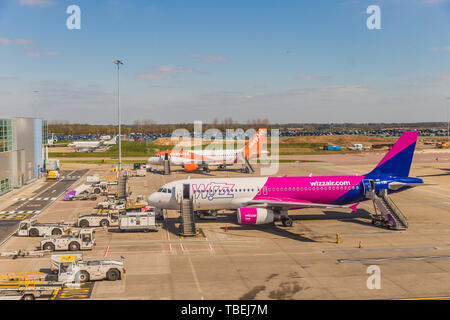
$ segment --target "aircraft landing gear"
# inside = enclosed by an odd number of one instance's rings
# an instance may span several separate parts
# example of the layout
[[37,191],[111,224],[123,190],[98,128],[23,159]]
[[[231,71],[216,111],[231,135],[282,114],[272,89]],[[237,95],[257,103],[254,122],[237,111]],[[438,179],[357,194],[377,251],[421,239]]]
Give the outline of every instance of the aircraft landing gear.
[[292,227],[293,223],[293,220],[289,217],[284,217],[284,215],[281,219],[282,223],[284,227]]

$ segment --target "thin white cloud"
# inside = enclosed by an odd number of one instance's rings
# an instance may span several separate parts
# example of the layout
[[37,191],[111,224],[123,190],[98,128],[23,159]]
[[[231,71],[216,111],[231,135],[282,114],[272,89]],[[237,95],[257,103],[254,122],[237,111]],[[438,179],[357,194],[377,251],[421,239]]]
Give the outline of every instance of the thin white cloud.
[[346,6],[355,4],[359,4],[359,1],[357,0],[350,0],[348,1],[344,1],[339,3],[340,6]]
[[296,78],[300,80],[313,81],[322,81],[327,80],[332,78],[331,76],[327,76],[311,75],[304,75]]
[[159,71],[155,72],[145,73],[139,73],[136,75],[138,78],[149,79],[164,79],[175,76],[176,74],[185,73],[198,73],[198,71],[194,69],[176,66],[160,66],[156,69]]
[[280,94],[285,96],[306,95],[313,95],[317,94],[321,95],[346,94],[352,94],[365,93],[370,92],[376,89],[372,87],[363,86],[359,85],[348,86],[344,85],[339,86],[337,85],[335,86],[330,86],[314,88],[302,88],[289,90]]
[[410,86],[417,88],[430,87],[448,87],[450,84],[450,74],[443,74],[431,77],[426,77],[417,79],[416,81],[410,84]]
[[32,44],[33,42],[33,40],[27,39],[18,39],[14,41],[16,42],[14,43],[21,45],[25,45]]
[[33,40],[20,38],[15,40],[7,38],[0,38],[0,44],[5,45],[17,44],[20,45],[27,45],[33,43]]
[[20,6],[24,6],[35,7],[37,6],[42,7],[46,7],[48,6],[57,4],[57,2],[50,0],[20,0],[19,2]]
[[201,62],[206,63],[220,62],[224,63],[229,61],[225,57],[217,55],[211,55],[207,54],[193,53],[195,54],[191,54],[190,56]]
[[376,91],[375,87],[370,87],[358,85],[338,85],[334,86],[329,86],[313,88],[298,88],[272,93],[256,95],[237,91],[216,91],[203,95],[208,97],[209,101],[220,101],[221,103],[237,105],[243,101],[247,101],[251,100],[256,102],[267,103],[278,103],[281,101],[297,101],[300,96],[303,99],[320,99],[324,98],[341,99],[358,96],[362,94],[369,94]]
[[0,44],[5,45],[9,45],[13,43],[14,41],[10,39],[6,38],[0,38]]
[[18,80],[19,78],[20,77],[12,76],[0,76],[0,80]]
[[430,48],[430,51],[436,52],[441,51],[450,51],[450,45],[446,45],[448,46],[440,47],[436,47]]
[[203,96],[208,97],[231,97],[229,96],[237,97],[241,97],[245,94],[244,93],[243,91],[236,91],[224,90],[220,90],[218,91],[214,91],[203,95]]
[[422,0],[422,3],[427,4],[438,4],[443,3],[450,2],[450,0]]
[[59,52],[55,52],[51,51],[47,52],[29,51],[25,53],[26,56],[31,57],[37,58],[49,56],[57,56],[61,54]]

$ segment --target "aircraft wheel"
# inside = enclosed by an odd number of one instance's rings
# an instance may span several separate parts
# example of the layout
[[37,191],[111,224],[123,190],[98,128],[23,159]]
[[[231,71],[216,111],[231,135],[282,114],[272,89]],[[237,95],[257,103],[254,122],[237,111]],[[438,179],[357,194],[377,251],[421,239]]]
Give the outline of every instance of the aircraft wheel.
[[69,251],[78,251],[80,250],[80,246],[79,243],[75,242],[71,242],[68,247],[69,247]]
[[107,272],[106,276],[107,280],[112,281],[119,280],[120,278],[120,272],[116,269],[111,269]]
[[82,228],[86,228],[89,227],[89,222],[86,220],[84,219],[79,222],[79,226]]
[[79,277],[80,282],[89,282],[90,278],[90,276],[88,272],[83,270],[83,271],[80,272]]
[[58,228],[56,228],[52,230],[51,234],[54,235],[60,235],[62,234],[62,230]]
[[100,226],[103,227],[109,227],[109,221],[106,219],[104,219],[100,221]]
[[43,246],[43,250],[54,251],[55,251],[55,247],[54,244],[50,243],[45,243]]
[[283,226],[288,227],[292,227],[293,223],[293,220],[290,218],[285,218],[281,220],[283,221],[282,222]]

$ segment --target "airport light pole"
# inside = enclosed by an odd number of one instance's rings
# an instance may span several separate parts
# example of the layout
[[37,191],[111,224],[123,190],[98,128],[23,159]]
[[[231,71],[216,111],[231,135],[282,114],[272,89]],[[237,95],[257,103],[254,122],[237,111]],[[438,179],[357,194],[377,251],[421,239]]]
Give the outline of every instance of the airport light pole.
[[118,85],[118,169],[119,173],[122,169],[121,152],[121,126],[120,107],[120,65],[121,65],[125,64],[120,60],[115,60],[113,63],[117,65]]
[[37,114],[38,106],[38,97],[39,91],[35,90],[33,92],[34,104],[34,108],[35,108],[34,112],[31,113],[33,114],[35,118],[38,118],[38,112]]
[[[449,134],[450,130],[450,110],[449,103],[448,103],[447,103],[447,142],[450,142],[449,138],[450,136]],[[449,102],[450,99],[449,96],[446,101]]]

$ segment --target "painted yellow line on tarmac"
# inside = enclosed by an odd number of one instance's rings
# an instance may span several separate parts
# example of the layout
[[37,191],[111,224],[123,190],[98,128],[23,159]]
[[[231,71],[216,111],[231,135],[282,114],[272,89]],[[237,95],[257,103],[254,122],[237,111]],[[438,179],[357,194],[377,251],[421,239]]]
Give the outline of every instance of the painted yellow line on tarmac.
[[412,300],[410,301],[419,300],[449,300],[450,298],[450,297],[423,297],[421,298],[413,298],[397,299],[391,299],[394,300]]
[[32,214],[14,214],[9,213],[5,214],[0,214],[0,221],[7,220],[23,220],[30,216]]
[[57,296],[60,290],[61,289],[58,289],[54,291],[52,297],[51,296],[50,300],[55,300],[55,299]]

